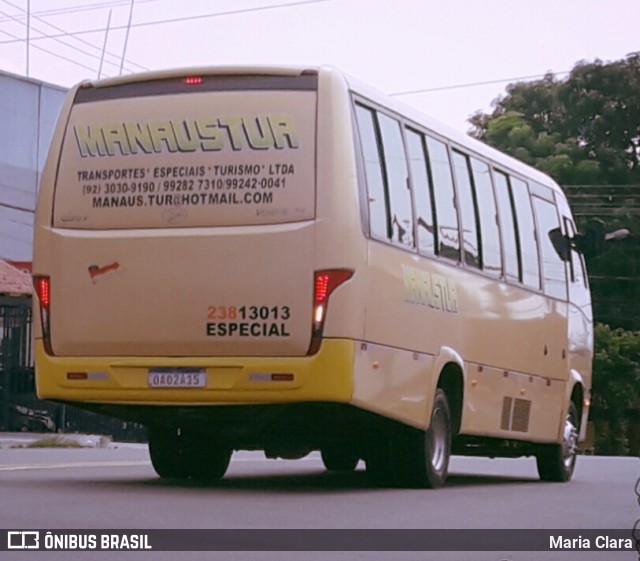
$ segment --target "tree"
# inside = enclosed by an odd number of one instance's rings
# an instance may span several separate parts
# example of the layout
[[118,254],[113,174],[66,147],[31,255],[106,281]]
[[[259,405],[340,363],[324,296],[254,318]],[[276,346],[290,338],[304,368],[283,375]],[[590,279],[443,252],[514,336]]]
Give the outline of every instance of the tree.
[[594,389],[592,395],[592,418],[601,428],[596,435],[596,447],[599,452],[605,454],[640,454],[639,428],[640,396],[637,389],[640,385],[640,332],[625,331],[620,329],[612,329],[604,324],[596,327],[596,346],[594,360]]
[[478,113],[471,118],[472,135],[548,174],[564,187],[571,202],[590,201],[592,216],[578,216],[578,226],[584,231],[584,223],[590,218],[602,218],[609,231],[626,226],[633,235],[588,262],[597,320],[628,329],[640,330],[640,277],[640,262],[638,258],[640,246],[640,212],[623,200],[616,200],[617,208],[598,211],[598,204],[612,206],[602,189],[594,189],[596,185],[640,185],[640,53],[635,53],[622,60],[606,64],[601,61],[577,63],[567,78],[560,80],[550,73],[538,81],[508,85],[506,95],[495,100],[492,114]]
[[639,453],[640,395],[640,276],[640,213],[628,201],[616,200],[614,209],[597,208],[605,188],[594,189],[599,185],[631,185],[620,192],[630,193],[640,188],[640,52],[606,65],[600,60],[578,63],[565,80],[559,80],[552,73],[535,82],[508,85],[506,95],[494,101],[492,114],[477,113],[470,119],[473,136],[552,176],[576,200],[596,201],[593,217],[602,218],[608,231],[625,226],[633,235],[588,262],[596,320],[612,324],[614,328],[601,324],[596,327],[592,416],[596,423],[596,448],[600,454]]
[[560,80],[550,73],[538,81],[512,84],[507,87],[507,95],[494,100],[492,114],[476,113],[470,120],[473,136],[498,148],[552,176],[562,185],[589,184],[640,184],[640,53],[635,53],[622,60],[606,64],[599,60],[590,63],[582,61],[577,64],[566,79]]

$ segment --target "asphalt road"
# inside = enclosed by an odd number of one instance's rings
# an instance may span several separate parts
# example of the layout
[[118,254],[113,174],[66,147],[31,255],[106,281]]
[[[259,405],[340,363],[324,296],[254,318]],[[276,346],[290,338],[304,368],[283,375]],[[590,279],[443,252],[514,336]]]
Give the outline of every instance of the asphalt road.
[[[562,529],[631,529],[640,515],[635,489],[640,472],[640,461],[636,458],[580,457],[573,481],[566,485],[539,482],[533,459],[499,460],[454,457],[452,461],[450,479],[445,487],[435,491],[374,488],[361,467],[353,474],[326,474],[317,454],[298,461],[266,460],[260,453],[236,452],[226,478],[217,484],[165,481],[156,477],[143,446],[125,446],[105,449],[0,449],[0,528],[9,529],[212,529],[276,529],[348,528],[379,529]],[[119,553],[7,552],[0,554],[3,560],[135,559],[188,560],[357,560],[416,560],[532,561],[561,560],[638,561],[636,552],[542,552],[467,553],[418,551],[412,552],[183,552],[123,552]]]

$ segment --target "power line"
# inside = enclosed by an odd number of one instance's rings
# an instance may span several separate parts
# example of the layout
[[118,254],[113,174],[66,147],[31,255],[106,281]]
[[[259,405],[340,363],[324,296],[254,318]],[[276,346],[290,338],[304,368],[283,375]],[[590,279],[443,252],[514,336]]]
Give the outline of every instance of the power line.
[[[100,61],[100,56],[90,53],[83,49],[70,44],[59,38],[52,37],[54,41],[61,44],[66,47],[82,53],[87,56]],[[43,20],[39,17],[32,14],[32,17],[53,28],[64,33],[64,29]],[[75,37],[70,38],[99,51],[100,48],[81,38]],[[13,20],[22,25],[26,25],[16,16],[12,16],[0,10],[0,14],[5,15],[8,19]],[[8,0],[0,0],[4,3],[23,12],[25,11],[19,6],[14,4]],[[33,30],[44,35],[39,38],[50,38],[45,32],[32,26]],[[149,70],[148,68],[131,61],[128,61],[130,65],[135,66],[143,70]],[[119,56],[107,51],[106,54],[112,57],[119,58]],[[19,37],[4,31],[2,32],[7,34],[19,39]],[[30,43],[32,43],[35,38],[31,38]],[[108,62],[108,64],[117,64],[112,62]],[[130,67],[128,71],[133,71]],[[37,48],[41,48],[40,47],[33,45]],[[85,66],[83,68],[89,68]]]
[[[208,14],[191,16],[146,22],[135,23],[131,24],[130,28],[147,27],[157,25],[163,25],[171,23],[179,23],[188,21],[199,20],[222,16],[243,14],[286,7],[294,7],[312,4],[328,2],[332,0],[305,0],[301,1],[258,7]],[[73,36],[102,32],[103,28],[66,33],[50,35],[43,37],[32,38],[31,41],[69,36]],[[0,44],[10,44],[18,42],[24,42],[25,38],[7,41],[0,41]],[[111,27],[111,31],[126,29],[126,25]]]
[[[110,8],[122,6],[127,6],[130,4],[130,0],[113,0],[108,2],[102,2],[93,4],[46,10],[31,13],[31,17],[54,17],[60,15],[64,15],[88,11],[94,11],[105,8]],[[147,3],[161,1],[159,0],[137,0],[137,4]],[[8,17],[4,19],[0,18],[0,23],[7,21]],[[18,16],[19,19],[23,19],[27,16]]]
[[390,96],[401,96],[432,92],[466,88],[501,83],[537,79],[543,78],[549,74],[556,76],[570,73],[570,71],[561,71],[557,72],[535,75],[502,79],[498,79],[479,82],[467,83],[419,89],[396,92],[388,94]]
[[[40,15],[32,13],[31,17],[40,21],[44,24],[58,31],[65,33],[65,30],[55,25],[44,20]],[[71,38],[89,47],[98,51],[101,51],[101,49],[88,41],[77,37],[73,37]],[[88,56],[98,59],[100,59],[100,56],[94,55],[83,50],[63,42],[63,44],[75,50],[82,52]],[[22,11],[24,14],[24,9],[14,4],[8,0],[0,0],[3,2],[10,5],[15,8]],[[131,64],[143,70],[149,70],[149,69],[132,61],[127,61]],[[120,58],[119,56],[106,50],[106,54],[115,58]],[[23,18],[8,16],[16,21]],[[46,35],[44,31],[36,30],[39,33]],[[57,43],[62,40],[56,39]],[[149,1],[158,1],[156,0],[146,0]],[[116,63],[108,63],[112,65]],[[72,13],[71,9],[69,13]]]
[[[38,45],[31,45],[31,47],[71,63],[75,65],[86,69],[92,72],[96,70],[95,69],[79,62],[71,59],[42,47]],[[4,31],[2,32],[13,37],[18,37],[11,33]]]

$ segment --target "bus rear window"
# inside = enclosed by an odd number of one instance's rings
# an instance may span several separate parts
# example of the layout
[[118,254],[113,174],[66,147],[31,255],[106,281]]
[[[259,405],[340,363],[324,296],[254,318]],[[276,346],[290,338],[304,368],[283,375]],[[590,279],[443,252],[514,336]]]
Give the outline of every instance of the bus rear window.
[[[284,223],[313,219],[315,211],[315,147],[316,91],[311,89],[276,89],[271,79],[264,91],[255,86],[258,78],[252,77],[252,88],[230,91],[224,88],[163,93],[137,91],[133,96],[118,97],[117,92],[88,96],[80,90],[71,113],[61,152],[55,192],[53,227],[79,229],[116,229],[229,226]],[[126,94],[132,85],[119,86]]]

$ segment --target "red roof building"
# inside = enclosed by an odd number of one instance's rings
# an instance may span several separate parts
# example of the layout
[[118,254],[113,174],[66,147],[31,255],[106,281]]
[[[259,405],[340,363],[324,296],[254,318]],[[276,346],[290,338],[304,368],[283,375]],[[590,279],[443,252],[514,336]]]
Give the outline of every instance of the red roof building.
[[31,276],[27,273],[0,259],[0,295],[11,296],[28,296],[32,294],[33,290]]

